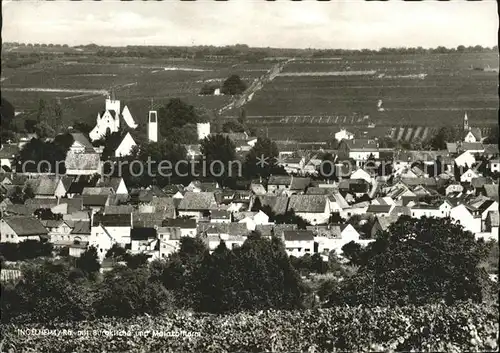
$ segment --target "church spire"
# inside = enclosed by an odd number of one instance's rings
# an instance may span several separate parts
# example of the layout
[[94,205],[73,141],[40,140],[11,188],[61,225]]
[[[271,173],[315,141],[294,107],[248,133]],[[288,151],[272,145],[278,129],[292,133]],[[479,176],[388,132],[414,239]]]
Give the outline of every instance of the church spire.
[[465,113],[464,118],[463,125],[464,131],[469,131],[470,129],[468,119],[467,113]]

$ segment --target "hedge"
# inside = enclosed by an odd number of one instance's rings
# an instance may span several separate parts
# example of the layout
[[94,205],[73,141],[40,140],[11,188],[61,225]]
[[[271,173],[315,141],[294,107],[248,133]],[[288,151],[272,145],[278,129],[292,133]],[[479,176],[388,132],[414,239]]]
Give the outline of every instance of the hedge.
[[[1,350],[7,352],[12,348],[17,352],[35,351],[40,352],[79,352],[83,351],[102,352],[243,352],[291,352],[390,351],[441,351],[452,352],[475,351],[498,351],[498,304],[491,305],[467,303],[452,305],[437,304],[418,307],[412,306],[390,308],[386,307],[341,307],[302,311],[262,311],[254,314],[244,313],[225,315],[194,314],[186,312],[176,312],[160,317],[141,316],[131,319],[102,319],[97,321],[56,323],[52,325],[22,325],[10,324],[2,327],[3,342]],[[89,336],[74,337],[32,334],[36,331],[21,331],[46,329],[53,334],[65,329],[75,333],[79,330],[88,330]],[[158,332],[192,332],[193,336],[165,337],[155,336],[151,333],[140,336],[146,329]],[[102,330],[127,331],[131,333],[130,337],[117,334],[107,337]]]

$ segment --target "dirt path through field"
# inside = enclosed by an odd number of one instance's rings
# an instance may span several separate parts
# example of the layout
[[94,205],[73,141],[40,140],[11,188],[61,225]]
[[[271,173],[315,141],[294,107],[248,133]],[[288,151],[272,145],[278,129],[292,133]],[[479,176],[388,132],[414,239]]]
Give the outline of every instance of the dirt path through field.
[[291,59],[284,62],[280,62],[274,65],[263,75],[259,78],[255,79],[252,83],[241,96],[234,97],[231,102],[223,107],[219,110],[219,114],[223,113],[223,112],[233,108],[241,108],[245,104],[251,100],[256,92],[263,88],[265,84],[270,82],[281,73],[286,64],[293,60]]

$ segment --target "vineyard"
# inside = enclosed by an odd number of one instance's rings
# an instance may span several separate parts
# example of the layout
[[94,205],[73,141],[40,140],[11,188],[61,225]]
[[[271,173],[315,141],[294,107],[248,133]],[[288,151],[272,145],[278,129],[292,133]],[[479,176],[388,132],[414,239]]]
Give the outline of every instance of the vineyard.
[[[486,127],[496,124],[498,105],[498,55],[494,53],[461,53],[463,54],[363,55],[326,58],[319,60],[282,58],[283,69],[250,96],[244,106],[250,125],[260,133],[268,133],[270,138],[307,140],[328,138],[342,127],[360,131],[360,135],[375,134],[375,130],[366,130],[367,125],[373,123],[385,133],[394,134],[393,138],[408,141],[425,138],[439,126],[461,123],[465,112],[469,115],[470,125]],[[64,118],[68,124],[78,119],[92,124],[96,115],[103,107],[103,98],[110,89],[127,105],[138,122],[144,121],[153,98],[155,105],[161,105],[176,97],[180,98],[193,105],[213,112],[227,106],[232,98],[225,96],[199,96],[200,89],[207,83],[220,83],[232,74],[238,75],[250,86],[276,64],[276,60],[241,61],[236,57],[214,59],[98,57],[81,52],[68,57],[57,56],[14,69],[2,66],[2,90],[6,99],[12,102],[17,110],[28,116],[36,111],[39,99],[60,99],[64,109]],[[223,119],[231,119],[239,114],[238,108],[223,110]],[[406,130],[400,135],[397,129]]]
[[342,307],[301,311],[266,311],[219,316],[178,312],[159,317],[138,317],[131,319],[106,319],[90,322],[67,322],[48,325],[19,325],[11,324],[2,326],[2,351],[29,352],[159,352],[317,352],[419,351],[424,352],[446,351],[451,352],[465,352],[498,351],[498,305],[464,303],[450,306],[440,304],[417,307],[413,306],[386,308]]

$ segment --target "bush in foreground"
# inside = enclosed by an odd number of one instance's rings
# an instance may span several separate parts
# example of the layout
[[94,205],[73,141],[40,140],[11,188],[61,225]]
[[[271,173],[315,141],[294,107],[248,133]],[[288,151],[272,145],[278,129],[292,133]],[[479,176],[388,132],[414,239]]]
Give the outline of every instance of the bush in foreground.
[[[92,322],[66,323],[51,325],[7,325],[2,328],[3,347],[6,351],[15,346],[17,351],[24,351],[30,348],[36,351],[59,352],[83,351],[130,352],[236,352],[240,351],[253,352],[326,352],[355,351],[445,351],[450,352],[477,351],[494,351],[498,349],[498,305],[491,306],[482,304],[461,303],[448,307],[443,304],[389,308],[342,307],[326,309],[301,311],[263,311],[251,314],[241,313],[230,315],[203,315],[184,312],[153,318],[143,316],[131,319],[104,319]],[[79,330],[98,331],[103,335],[68,338],[63,336],[20,335],[18,329],[68,329],[75,333]],[[141,337],[139,333],[148,330],[158,332],[185,332],[193,336],[181,335],[175,337],[161,337],[150,334]],[[106,336],[104,331],[129,331],[131,336]]]

